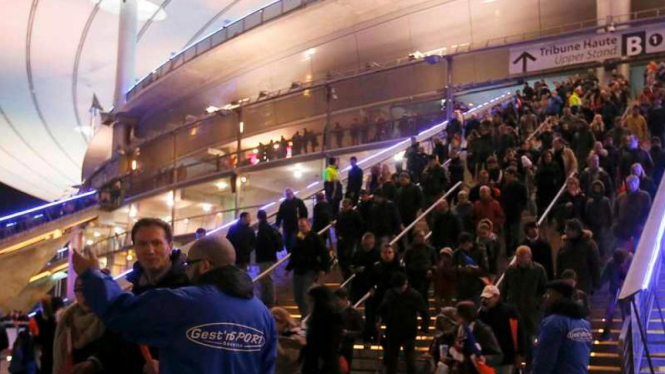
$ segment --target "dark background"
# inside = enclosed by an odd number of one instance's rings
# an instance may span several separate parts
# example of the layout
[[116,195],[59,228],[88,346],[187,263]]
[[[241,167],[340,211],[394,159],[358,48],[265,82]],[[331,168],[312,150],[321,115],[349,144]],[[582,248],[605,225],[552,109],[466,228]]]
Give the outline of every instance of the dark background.
[[11,187],[0,183],[0,217],[38,206],[38,205],[45,204],[46,202],[37,198],[14,189]]

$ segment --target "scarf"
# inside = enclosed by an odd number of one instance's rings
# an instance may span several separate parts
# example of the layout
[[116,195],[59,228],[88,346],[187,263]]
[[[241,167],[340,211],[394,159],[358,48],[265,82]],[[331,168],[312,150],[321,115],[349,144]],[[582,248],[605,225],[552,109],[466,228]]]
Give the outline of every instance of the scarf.
[[54,342],[54,374],[66,374],[71,367],[72,361],[72,351],[75,349],[81,349],[102,336],[105,331],[105,327],[100,319],[93,314],[91,310],[77,303],[63,311],[57,325]]

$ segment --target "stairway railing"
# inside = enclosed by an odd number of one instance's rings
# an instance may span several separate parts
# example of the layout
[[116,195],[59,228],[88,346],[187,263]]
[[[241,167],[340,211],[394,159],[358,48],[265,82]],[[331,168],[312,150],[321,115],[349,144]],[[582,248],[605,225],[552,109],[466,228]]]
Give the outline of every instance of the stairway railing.
[[654,200],[651,209],[640,238],[629,270],[619,296],[619,301],[630,304],[631,314],[624,321],[619,339],[619,351],[621,355],[623,373],[628,374],[639,373],[642,369],[642,361],[645,356],[651,373],[654,373],[654,364],[649,350],[647,334],[650,322],[651,311],[654,306],[659,310],[659,317],[663,323],[662,309],[657,296],[660,273],[663,262],[662,252],[665,227],[665,183],[661,183]]

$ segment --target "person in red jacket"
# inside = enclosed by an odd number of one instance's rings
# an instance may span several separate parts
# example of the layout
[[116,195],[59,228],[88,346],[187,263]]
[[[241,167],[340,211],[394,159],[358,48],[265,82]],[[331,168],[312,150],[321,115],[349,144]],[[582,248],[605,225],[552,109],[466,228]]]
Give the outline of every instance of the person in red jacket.
[[475,226],[477,226],[480,221],[484,219],[488,219],[492,222],[495,232],[498,232],[499,228],[503,226],[505,219],[505,215],[500,203],[491,196],[491,192],[489,186],[483,186],[480,190],[480,199],[474,203],[472,213],[472,218]]

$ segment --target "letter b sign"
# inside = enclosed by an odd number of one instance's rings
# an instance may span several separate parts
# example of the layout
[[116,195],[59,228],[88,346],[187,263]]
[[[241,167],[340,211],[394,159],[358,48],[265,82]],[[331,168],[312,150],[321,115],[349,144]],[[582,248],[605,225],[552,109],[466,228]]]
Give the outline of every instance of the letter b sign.
[[646,39],[646,33],[643,31],[639,32],[622,34],[622,55],[628,57],[640,55],[646,53],[645,43]]

